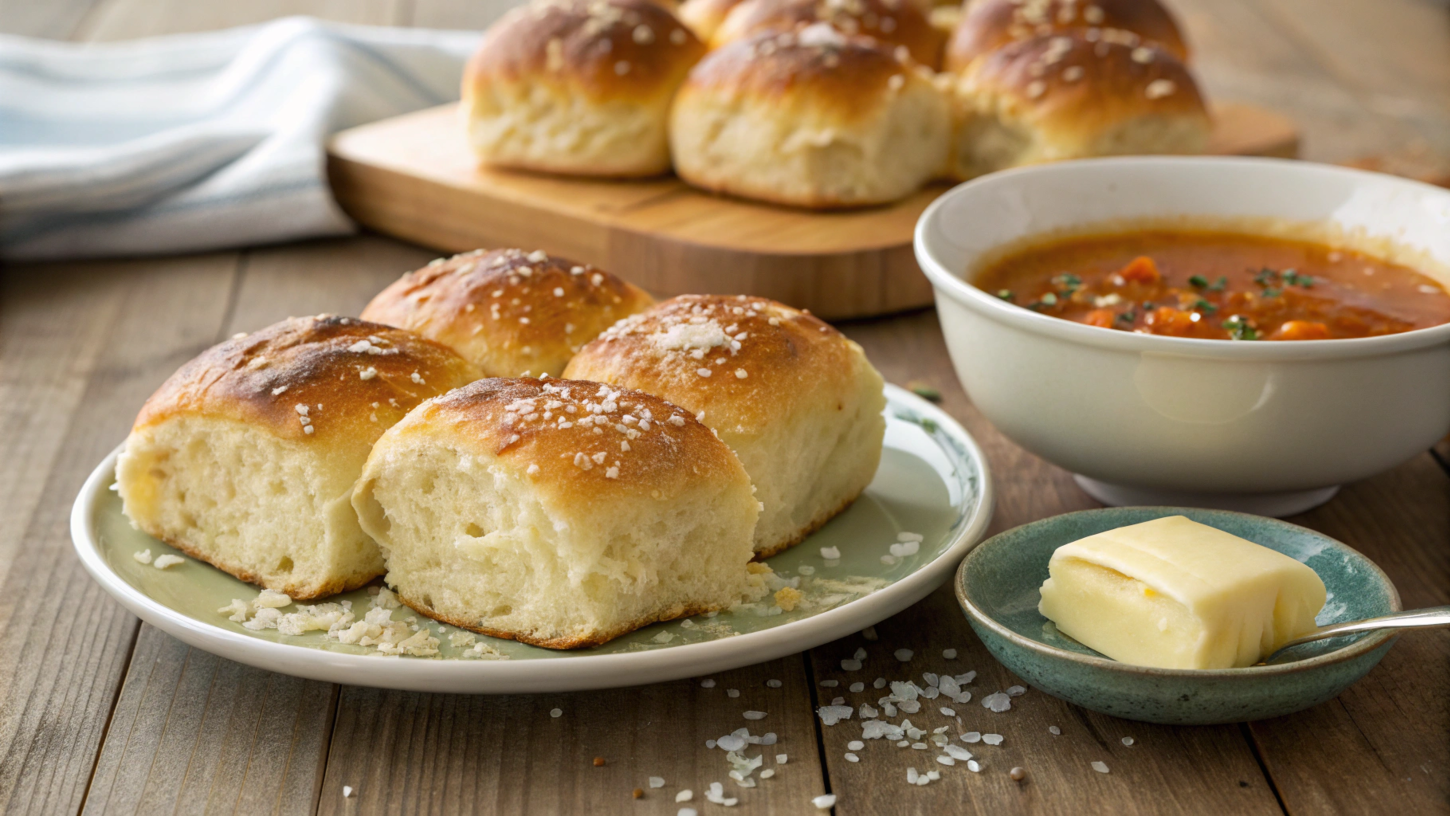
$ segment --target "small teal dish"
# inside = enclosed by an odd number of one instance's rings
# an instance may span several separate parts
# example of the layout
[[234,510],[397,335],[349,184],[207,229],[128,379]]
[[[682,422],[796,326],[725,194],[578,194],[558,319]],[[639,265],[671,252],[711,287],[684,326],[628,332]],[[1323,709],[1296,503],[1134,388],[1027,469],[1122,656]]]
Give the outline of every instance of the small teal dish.
[[1340,542],[1308,529],[1273,519],[1232,512],[1186,508],[1132,507],[1073,512],[1017,527],[979,544],[964,560],[957,573],[955,591],[973,629],[997,660],[1032,686],[1084,708],[1122,718],[1162,724],[1189,725],[1242,722],[1290,714],[1330,700],[1377,665],[1397,639],[1394,634],[1381,631],[1319,641],[1294,648],[1286,661],[1269,666],[1214,670],[1174,670],[1143,667],[1113,661],[1057,632],[1055,626],[1038,612],[1039,588],[1048,576],[1048,561],[1058,546],[1097,533],[1170,515],[1183,515],[1283,553],[1312,567],[1324,582],[1329,596],[1318,618],[1319,625],[1367,618],[1401,611],[1400,597],[1386,575],[1363,555]]

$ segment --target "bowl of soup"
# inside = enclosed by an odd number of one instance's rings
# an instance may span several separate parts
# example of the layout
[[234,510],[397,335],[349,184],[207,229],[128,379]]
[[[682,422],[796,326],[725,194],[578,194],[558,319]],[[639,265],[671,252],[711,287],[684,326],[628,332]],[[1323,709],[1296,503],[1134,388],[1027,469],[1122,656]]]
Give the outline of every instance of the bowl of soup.
[[1073,472],[1082,488],[1105,504],[1215,507],[1271,515],[1290,515],[1329,500],[1340,485],[1373,475],[1423,452],[1450,430],[1450,191],[1380,174],[1296,161],[1208,157],[1140,157],[1064,162],[993,174],[954,188],[928,207],[916,227],[915,252],[934,289],[942,328],[958,377],[977,407],[1000,431],[1028,450]]

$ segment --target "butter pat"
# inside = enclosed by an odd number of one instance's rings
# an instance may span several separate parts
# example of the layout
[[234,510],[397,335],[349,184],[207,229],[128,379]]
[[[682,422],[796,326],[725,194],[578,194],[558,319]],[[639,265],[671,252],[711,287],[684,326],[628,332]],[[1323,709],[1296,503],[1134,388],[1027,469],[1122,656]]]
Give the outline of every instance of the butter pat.
[[1178,669],[1209,669],[1250,666],[1287,641],[1315,628],[1315,618],[1327,599],[1324,584],[1313,570],[1294,559],[1234,535],[1180,516],[1172,516],[1103,532],[1059,547],[1050,559],[1049,576],[1041,588],[1040,612],[1055,623],[1060,632],[1117,661],[1145,666]]

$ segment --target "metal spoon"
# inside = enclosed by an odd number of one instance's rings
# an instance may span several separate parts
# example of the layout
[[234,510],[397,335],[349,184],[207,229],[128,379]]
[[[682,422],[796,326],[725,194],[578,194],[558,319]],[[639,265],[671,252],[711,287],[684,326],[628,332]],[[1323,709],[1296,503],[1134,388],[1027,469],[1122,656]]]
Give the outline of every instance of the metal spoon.
[[1450,606],[1440,606],[1401,612],[1363,620],[1338,623],[1320,627],[1302,636],[1287,642],[1258,665],[1271,664],[1288,649],[1313,641],[1360,632],[1385,629],[1436,628],[1450,626]]

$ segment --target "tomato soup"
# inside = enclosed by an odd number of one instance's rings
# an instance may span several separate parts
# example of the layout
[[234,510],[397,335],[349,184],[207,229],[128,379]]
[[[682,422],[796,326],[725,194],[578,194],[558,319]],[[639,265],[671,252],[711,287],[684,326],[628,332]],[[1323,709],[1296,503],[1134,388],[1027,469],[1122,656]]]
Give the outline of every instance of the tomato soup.
[[1014,304],[1062,319],[1118,330],[1189,338],[1243,340],[1295,340],[1357,338],[1399,333],[1450,322],[1450,293],[1433,279],[1414,270],[1357,252],[1313,243],[1228,232],[1163,229],[1062,239],[1010,254],[975,276],[974,285]]

